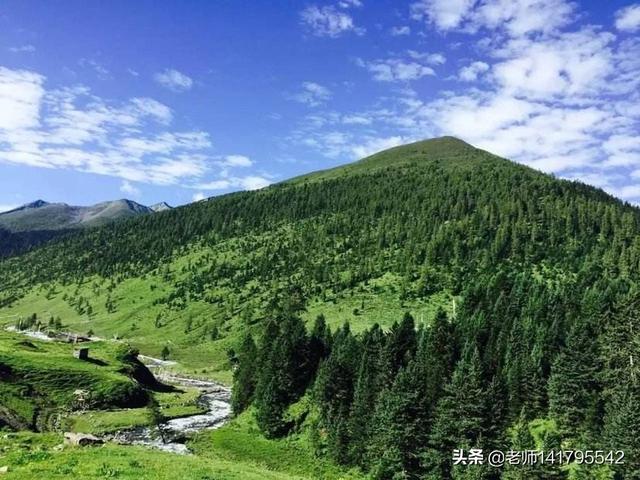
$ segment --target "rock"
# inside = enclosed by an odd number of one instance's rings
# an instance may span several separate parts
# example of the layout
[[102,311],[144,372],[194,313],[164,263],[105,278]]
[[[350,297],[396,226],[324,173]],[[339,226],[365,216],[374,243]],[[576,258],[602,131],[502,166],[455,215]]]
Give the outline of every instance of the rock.
[[5,474],[9,472],[9,467],[7,466],[3,466],[1,467],[0,468],[0,474]]
[[90,445],[102,444],[103,440],[93,435],[89,434],[69,432],[64,432],[64,444],[69,445],[85,446]]

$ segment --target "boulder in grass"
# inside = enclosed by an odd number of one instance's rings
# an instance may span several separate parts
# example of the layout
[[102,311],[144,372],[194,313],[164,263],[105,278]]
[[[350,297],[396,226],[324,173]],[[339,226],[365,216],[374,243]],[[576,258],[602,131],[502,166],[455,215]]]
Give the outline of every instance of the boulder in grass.
[[84,446],[101,444],[104,443],[102,439],[90,434],[69,432],[64,432],[64,444],[69,445]]

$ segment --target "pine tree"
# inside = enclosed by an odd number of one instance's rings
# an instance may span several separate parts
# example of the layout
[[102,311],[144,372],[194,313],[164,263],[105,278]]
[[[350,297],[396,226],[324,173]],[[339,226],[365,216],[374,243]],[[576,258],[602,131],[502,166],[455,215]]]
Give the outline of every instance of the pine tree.
[[233,375],[233,386],[231,404],[233,413],[237,415],[246,409],[252,401],[256,383],[256,376],[257,366],[256,362],[257,356],[257,349],[254,341],[251,335],[246,335],[242,343],[238,352],[238,363]]
[[348,463],[350,459],[350,451],[349,418],[353,399],[355,378],[360,356],[360,351],[358,343],[346,323],[335,335],[331,354],[322,364],[317,376],[314,389],[314,396],[321,409],[321,425],[327,431],[326,447],[332,457],[339,463]]
[[548,383],[549,393],[549,414],[558,424],[562,432],[570,438],[576,439],[579,435],[589,432],[594,432],[597,428],[596,418],[598,409],[598,399],[601,388],[598,381],[598,372],[601,368],[598,357],[597,338],[595,331],[589,322],[579,322],[574,325],[569,334],[566,348],[561,352],[553,363],[551,376]]
[[259,426],[265,435],[270,438],[278,437],[286,434],[291,425],[284,419],[284,414],[288,406],[299,398],[304,392],[313,374],[309,358],[308,341],[304,325],[298,317],[290,316],[282,321],[282,325],[278,328],[271,321],[263,338],[263,342],[259,356],[261,367],[255,391],[256,419]]
[[[612,467],[621,478],[628,479],[640,479],[640,410],[638,406],[638,398],[640,398],[640,388],[637,384],[620,385],[610,396],[610,400],[606,406],[604,422],[605,450],[610,450],[616,452],[620,451],[624,452],[624,465],[616,465]],[[618,458],[617,452],[614,458]]]
[[415,327],[415,322],[411,314],[407,312],[400,323],[395,322],[390,330],[386,344],[384,354],[384,358],[386,363],[385,370],[385,384],[390,386],[400,368],[407,366],[409,362],[413,357],[417,346],[417,337]]
[[369,461],[373,468],[374,478],[382,479],[391,478],[411,478],[417,475],[421,469],[419,455],[420,450],[424,447],[424,430],[425,418],[421,416],[420,400],[423,393],[420,380],[414,368],[415,364],[411,363],[408,367],[401,369],[391,387],[384,390],[377,401],[373,422],[371,441],[368,451]]
[[476,347],[472,353],[467,353],[457,364],[451,380],[437,404],[432,428],[429,435],[428,448],[422,455],[422,464],[427,473],[433,478],[448,478],[451,474],[451,457],[453,449],[468,446],[472,448],[482,448],[481,438],[492,410],[484,385],[479,353]]
[[358,369],[350,415],[349,428],[351,439],[351,458],[355,463],[363,465],[366,450],[370,443],[371,429],[373,425],[372,414],[375,410],[375,404],[382,387],[382,365],[381,358],[384,345],[384,333],[376,323],[364,335],[362,339],[362,353]]

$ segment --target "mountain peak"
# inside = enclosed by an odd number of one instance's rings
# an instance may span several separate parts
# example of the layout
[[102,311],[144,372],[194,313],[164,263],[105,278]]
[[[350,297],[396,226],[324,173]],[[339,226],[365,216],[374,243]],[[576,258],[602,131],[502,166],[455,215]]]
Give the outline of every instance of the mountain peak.
[[166,203],[155,208],[148,207],[128,199],[122,199],[102,202],[91,206],[74,206],[63,203],[50,203],[39,199],[7,212],[3,212],[0,216],[0,227],[12,232],[68,230],[69,229],[102,225],[115,220],[146,214],[150,214],[160,210],[170,208]]
[[50,203],[40,199],[39,199],[35,201],[24,205],[24,208],[37,208],[48,205]]
[[463,140],[452,136],[444,136],[419,141],[390,148],[373,154],[355,162],[330,169],[316,172],[292,179],[284,183],[293,183],[322,180],[346,175],[370,173],[382,168],[393,167],[428,161],[436,161],[455,162],[471,156],[470,154],[483,152]]
[[50,205],[50,203],[40,199],[37,200],[4,212],[1,212],[0,214],[8,214],[21,211],[28,210],[37,209],[45,206]]
[[172,209],[174,208],[165,202],[163,201],[161,202],[160,202],[150,206],[149,208],[155,212],[159,212]]

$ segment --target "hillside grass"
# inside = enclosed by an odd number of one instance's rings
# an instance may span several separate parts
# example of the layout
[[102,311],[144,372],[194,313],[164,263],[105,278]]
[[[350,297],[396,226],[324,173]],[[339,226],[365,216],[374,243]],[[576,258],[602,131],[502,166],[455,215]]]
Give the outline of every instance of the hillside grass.
[[293,476],[325,480],[355,480],[366,478],[355,469],[349,470],[336,465],[329,460],[315,455],[307,438],[294,435],[286,438],[275,440],[270,440],[263,437],[255,421],[252,409],[245,412],[220,429],[201,432],[187,445],[198,456],[217,460],[226,459],[236,462],[251,462],[268,471],[277,472],[283,472]]
[[28,338],[20,334],[0,331],[0,367],[3,373],[0,385],[0,404],[27,425],[33,425],[37,414],[44,412],[52,412],[61,413],[70,409],[77,399],[77,390],[83,390],[89,393],[91,403],[97,407],[131,405],[145,403],[146,394],[138,383],[127,376],[124,372],[128,367],[117,359],[116,350],[119,345],[106,342],[95,342],[90,345],[90,361],[83,361],[73,357],[73,344],[39,341]]
[[31,480],[35,478],[58,479],[77,478],[87,480],[119,479],[124,480],[174,480],[178,478],[182,480],[301,480],[315,477],[292,475],[288,473],[266,469],[249,461],[241,461],[209,457],[201,457],[192,455],[180,456],[141,447],[109,444],[93,447],[61,447],[62,437],[56,434],[19,433],[0,435],[0,467],[5,466],[9,468],[8,473],[2,476],[8,480]]
[[[87,411],[71,415],[66,419],[65,426],[68,430],[75,432],[89,433],[99,435],[110,433],[121,430],[151,425],[149,411],[146,407],[138,408]],[[181,387],[177,392],[154,392],[153,395],[157,401],[163,417],[167,420],[204,413],[207,410],[196,404],[201,393],[198,389]]]
[[[175,292],[177,284],[190,280],[190,267],[207,254],[219,261],[241,262],[235,240],[214,248],[195,246],[185,253],[177,254],[167,267],[171,274],[170,280],[160,270],[138,277],[123,279],[109,293],[109,280],[93,276],[79,284],[64,285],[60,283],[39,286],[30,290],[21,298],[0,311],[0,325],[9,326],[34,314],[45,324],[52,317],[60,317],[64,330],[85,335],[90,331],[95,335],[109,340],[120,339],[130,343],[144,354],[159,358],[164,347],[169,349],[169,359],[178,363],[170,369],[177,372],[230,384],[232,380],[228,351],[236,347],[245,332],[260,332],[255,326],[264,313],[271,297],[264,292],[254,293],[258,286],[250,282],[240,293],[225,284],[217,284],[208,289],[206,294],[222,298],[224,302],[210,303],[197,299],[190,299],[183,308],[173,308],[159,300]],[[400,278],[392,274],[385,275],[337,294],[329,291],[326,296],[311,298],[305,311],[301,312],[302,317],[310,326],[319,314],[324,314],[329,325],[334,329],[349,321],[353,331],[359,332],[376,323],[387,329],[407,311],[411,312],[418,322],[428,322],[439,307],[451,312],[454,299],[444,290],[427,298],[401,300],[399,293]],[[91,314],[78,312],[73,303],[79,297],[85,298],[92,309]],[[257,306],[252,318],[247,319],[242,308],[233,305],[246,305],[252,303]],[[115,304],[115,311],[109,311],[106,305],[108,297]],[[216,338],[212,338],[211,331],[213,325],[220,332]]]

